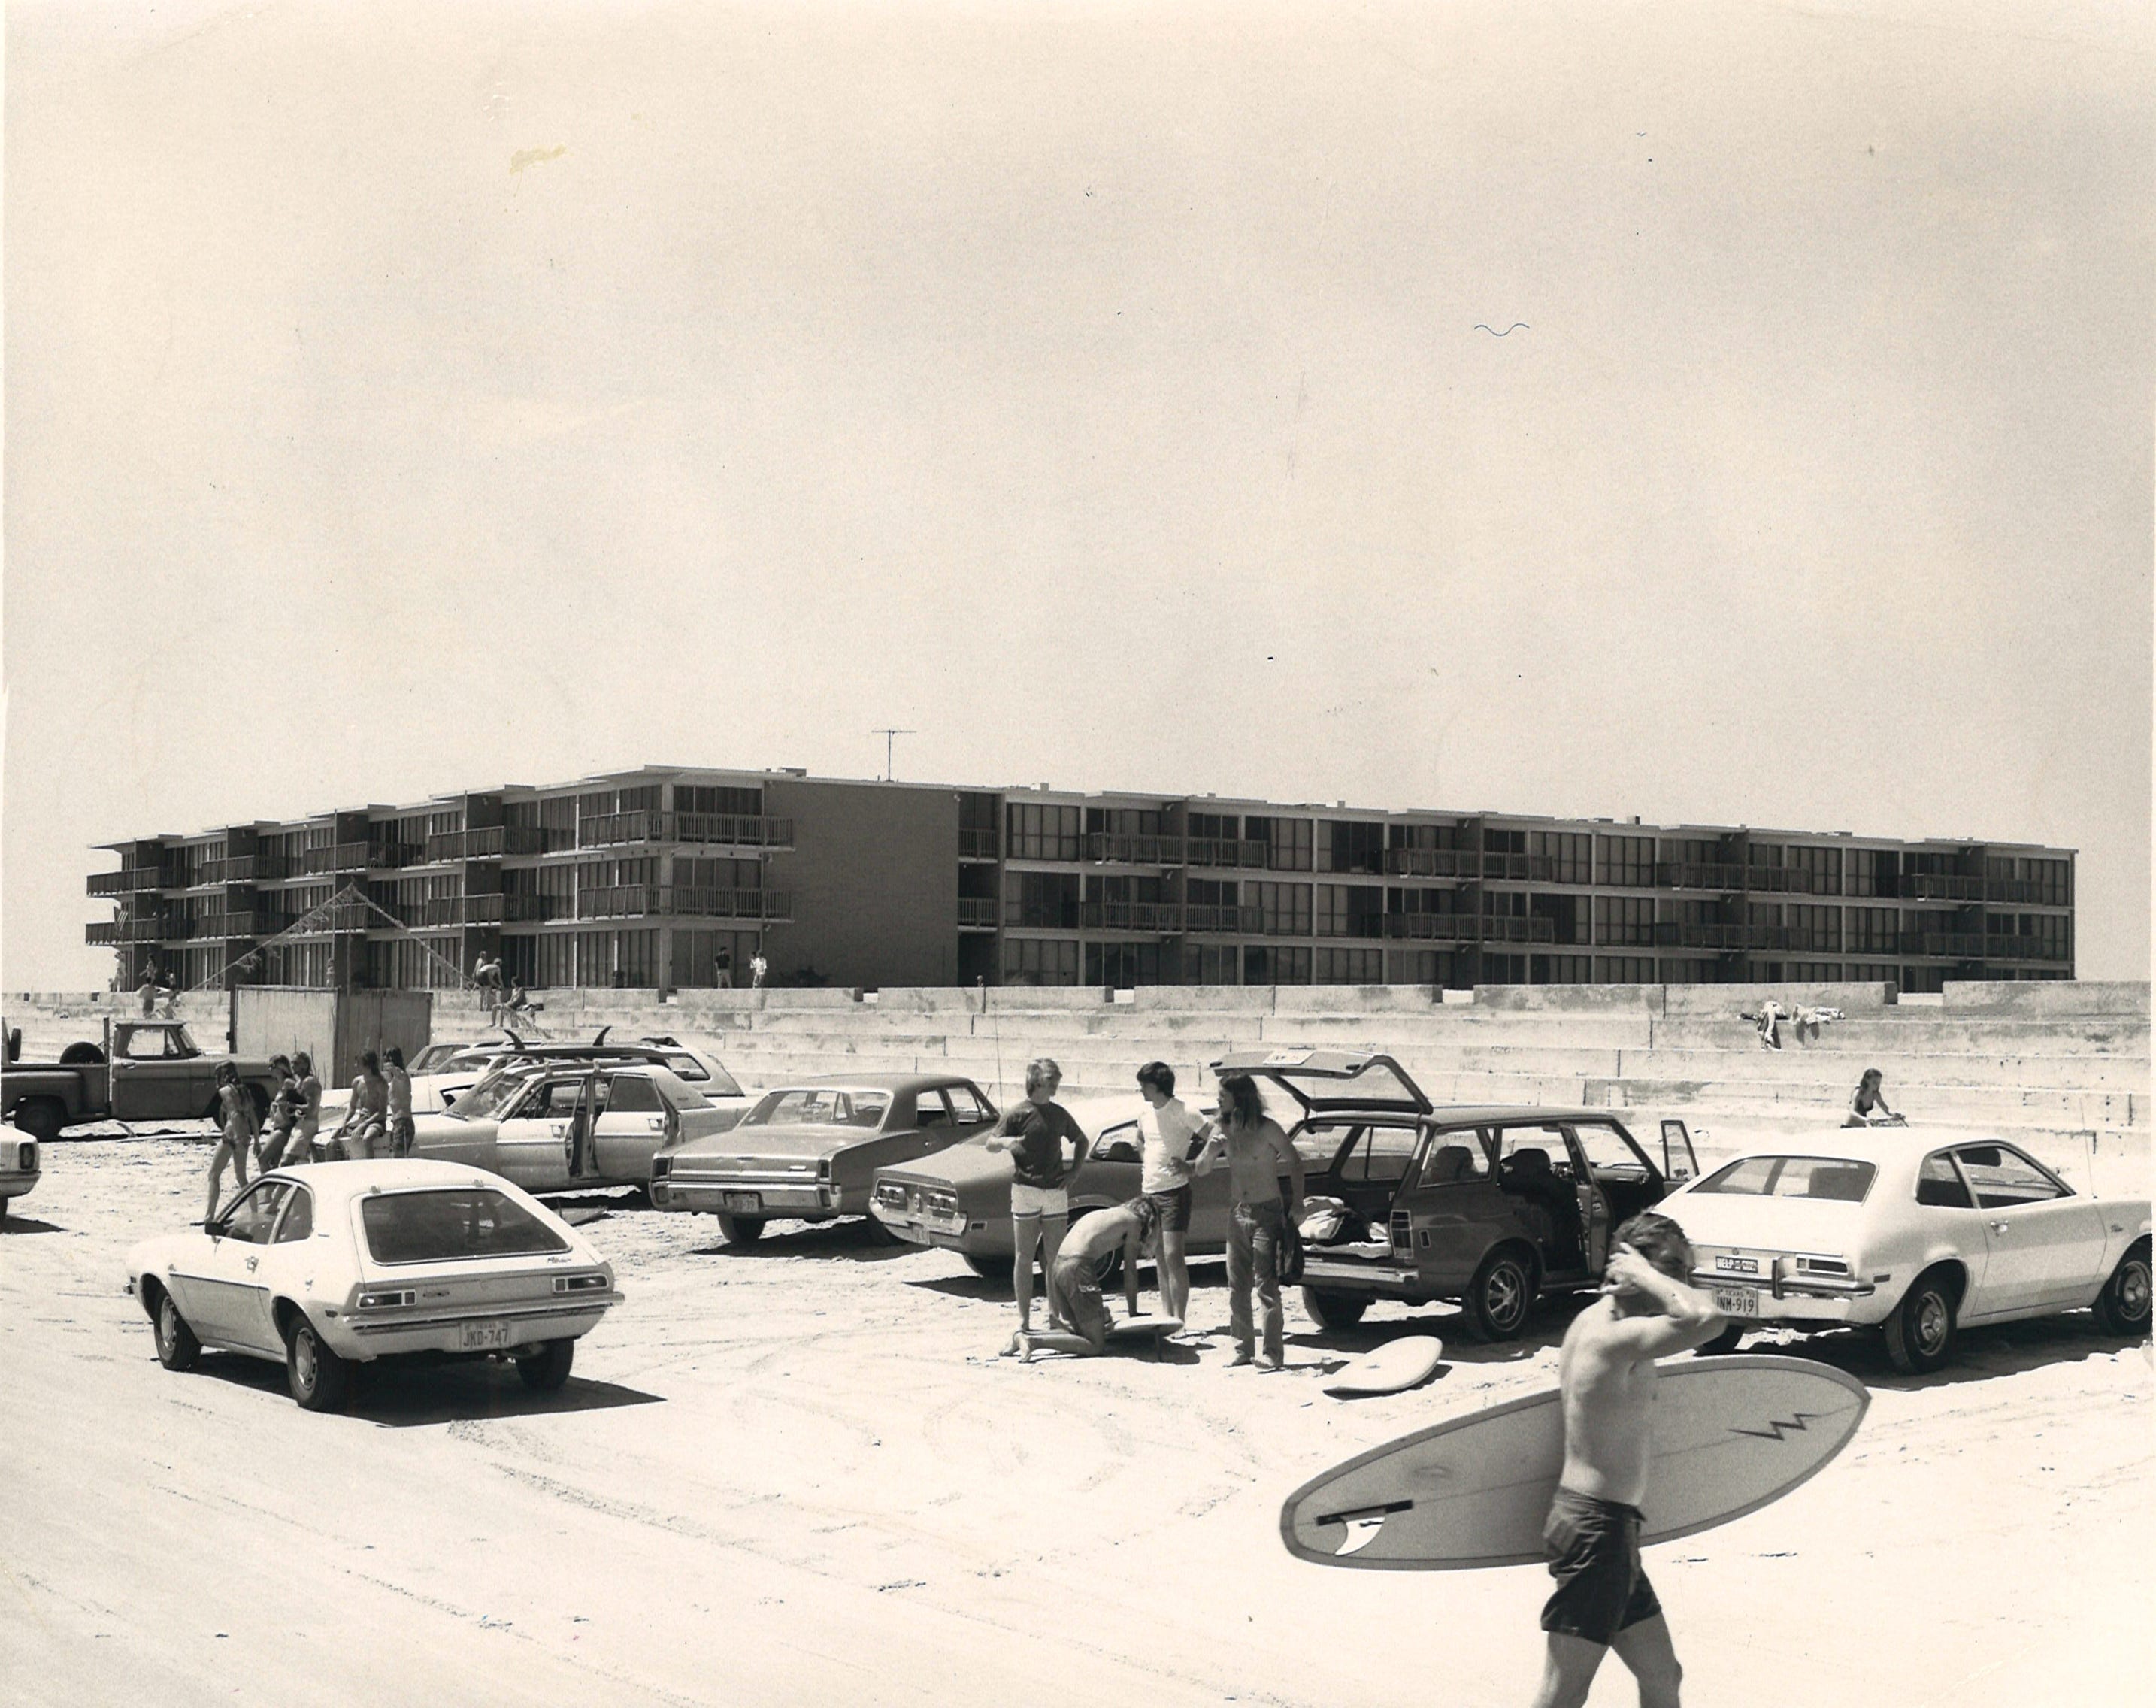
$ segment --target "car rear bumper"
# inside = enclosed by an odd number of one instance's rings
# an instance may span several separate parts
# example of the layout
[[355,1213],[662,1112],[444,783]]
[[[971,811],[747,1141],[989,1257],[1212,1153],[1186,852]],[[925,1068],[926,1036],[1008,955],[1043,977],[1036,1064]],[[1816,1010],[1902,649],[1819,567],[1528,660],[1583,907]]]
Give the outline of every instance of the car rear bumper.
[[[597,1326],[608,1309],[624,1297],[619,1292],[582,1296],[571,1302],[455,1313],[432,1312],[364,1320],[344,1314],[317,1323],[324,1339],[343,1357],[363,1360],[418,1352],[462,1353],[524,1346],[553,1340],[578,1337]],[[490,1344],[475,1346],[468,1330],[475,1325],[487,1331],[476,1337]]]
[[651,1183],[650,1194],[654,1206],[669,1210],[776,1216],[831,1215],[845,1208],[837,1191],[828,1183],[780,1183],[753,1179],[733,1180],[675,1174]]
[[1424,1297],[1428,1290],[1413,1273],[1374,1261],[1324,1258],[1306,1245],[1302,1285],[1341,1291],[1392,1298]]

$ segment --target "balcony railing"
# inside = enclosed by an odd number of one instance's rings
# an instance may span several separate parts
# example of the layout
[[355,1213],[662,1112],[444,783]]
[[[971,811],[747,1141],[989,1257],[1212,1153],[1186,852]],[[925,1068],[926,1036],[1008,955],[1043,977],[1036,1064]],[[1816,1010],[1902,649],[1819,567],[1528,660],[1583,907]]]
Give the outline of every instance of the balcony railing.
[[1028,929],[1077,929],[1081,914],[1081,904],[1075,900],[1070,901],[1032,902],[1007,901],[1004,905],[1004,920],[1006,926]]
[[1192,866],[1263,869],[1268,865],[1269,844],[1265,840],[1191,837],[1186,839],[1187,864]]
[[993,860],[999,858],[999,841],[998,833],[993,828],[961,828],[958,833],[958,851],[961,859]]
[[2069,958],[2069,951],[2063,943],[2035,936],[1990,935],[1985,937],[1984,953],[1986,959],[2031,959],[2064,962]]
[[[1261,928],[1261,910],[1255,905],[1209,904],[1187,904],[1184,910],[1188,933],[1258,935]],[[1254,845],[1262,849],[1265,844],[1260,843]]]
[[505,897],[500,893],[431,898],[411,910],[416,916],[409,922],[433,927],[444,927],[503,924],[505,918]]
[[1493,853],[1486,851],[1481,854],[1481,875],[1483,878],[1548,882],[1553,880],[1554,863],[1551,857],[1507,853]]
[[998,922],[998,902],[993,898],[961,896],[957,901],[957,923],[963,928],[977,928],[993,929]]
[[791,916],[791,892],[783,890],[723,889],[633,885],[580,890],[577,898],[577,917],[583,919],[650,916],[680,916],[784,920]]
[[1981,932],[1951,932],[1922,931],[1899,933],[1899,949],[1902,954],[1951,957],[1959,958],[1979,958],[1984,954],[1984,937]]
[[1089,901],[1083,905],[1083,924],[1087,930],[1162,934],[1179,933],[1184,930],[1184,907],[1183,903],[1147,901]]
[[1086,837],[1086,857],[1090,861],[1156,865],[1181,865],[1185,860],[1185,838],[1173,835],[1111,833],[1092,833]]
[[535,826],[493,826],[429,834],[425,846],[428,863],[449,862],[535,855],[574,846],[572,832]]
[[1745,866],[1737,863],[1658,862],[1655,868],[1656,885],[1666,888],[1703,889],[1732,891],[1744,889]]
[[305,909],[295,911],[294,926],[285,927],[304,937],[318,937],[336,933],[362,931],[379,924],[381,916],[360,902],[343,902],[326,909]]
[[1329,923],[1321,919],[1315,935],[1325,939],[1376,939],[1385,936],[1384,916],[1382,913],[1361,913],[1334,917]]
[[1702,923],[1656,922],[1654,933],[1658,946],[1734,951],[1785,948],[1787,933],[1782,927],[1742,923]]
[[584,818],[578,826],[578,846],[585,848],[633,844],[684,844],[790,848],[793,845],[793,822],[791,818],[745,815],[663,812],[642,809]]
[[516,923],[543,922],[568,916],[569,900],[562,896],[533,894],[506,894],[503,897],[503,918],[506,922]]
[[131,869],[89,875],[87,892],[91,897],[109,898],[161,888],[161,874],[156,867]]
[[85,926],[85,942],[87,946],[115,946],[121,941],[116,921],[91,921]]
[[436,857],[430,854],[427,841],[416,842],[388,842],[369,844],[366,864],[369,869],[393,870],[413,865],[426,864]]
[[223,858],[205,863],[199,882],[207,885],[218,885],[253,882],[256,880],[257,858],[252,854]]
[[1898,881],[1899,895],[1906,899],[1979,901],[1985,900],[1986,881],[1979,877],[1969,875],[1903,873]]
[[1474,850],[1399,847],[1385,850],[1385,870],[1392,875],[1471,879],[1481,875],[1481,855]]
[[1430,913],[1396,913],[1385,916],[1385,934],[1389,937],[1466,942],[1554,942],[1555,921],[1538,916]]
[[305,849],[300,856],[300,871],[307,875],[325,873],[358,872],[365,869],[368,861],[369,844],[364,839]]
[[156,942],[167,940],[167,921],[160,914],[120,919],[113,922],[114,941],[123,945]]
[[1814,874],[1807,869],[1747,864],[1742,867],[1743,887],[1748,890],[1761,892],[1811,894],[1814,888]]

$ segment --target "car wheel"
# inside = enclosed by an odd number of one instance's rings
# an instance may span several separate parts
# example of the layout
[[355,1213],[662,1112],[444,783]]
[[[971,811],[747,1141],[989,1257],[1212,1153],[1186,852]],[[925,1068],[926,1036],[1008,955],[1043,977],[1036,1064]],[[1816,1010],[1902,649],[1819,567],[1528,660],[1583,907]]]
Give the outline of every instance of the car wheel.
[[1348,1328],[1361,1321],[1370,1302],[1367,1298],[1306,1286],[1301,1290],[1301,1299],[1306,1312],[1321,1329],[1333,1330]]
[[2098,1326],[2107,1334],[2138,1337],[2148,1333],[2151,1322],[2150,1245],[2145,1240],[2131,1248],[2121,1261],[2095,1302],[2094,1311]]
[[516,1360],[518,1373],[526,1387],[538,1393],[554,1393],[564,1387],[571,1372],[576,1345],[574,1339],[560,1339],[546,1342],[531,1351],[519,1354]]
[[733,1245],[745,1245],[755,1243],[762,1234],[765,1226],[765,1218],[737,1216],[721,1211],[716,1217],[721,1230],[727,1243]]
[[1920,1276],[1883,1325],[1887,1350],[1895,1367],[1907,1373],[1928,1373],[1941,1368],[1948,1362],[1955,1335],[1956,1289],[1948,1271],[1933,1270]]
[[879,1218],[871,1213],[866,1218],[868,1243],[874,1246],[886,1247],[902,1244],[900,1236]]
[[1468,1326],[1476,1338],[1490,1342],[1517,1339],[1524,1331],[1535,1294],[1534,1278],[1529,1264],[1515,1251],[1501,1249],[1490,1256],[1477,1272],[1463,1301]]
[[152,1320],[157,1355],[162,1366],[168,1371],[182,1372],[193,1367],[203,1351],[198,1339],[185,1321],[170,1293],[159,1290]]
[[1701,1356],[1717,1356],[1735,1352],[1744,1335],[1750,1331],[1753,1325],[1748,1321],[1732,1321],[1717,1335],[1700,1345],[1696,1350]]
[[63,1126],[62,1107],[51,1099],[32,1099],[20,1105],[13,1111],[10,1119],[17,1128],[41,1144],[49,1143],[56,1139]]
[[352,1366],[321,1341],[312,1324],[302,1316],[295,1324],[287,1341],[288,1385],[300,1408],[318,1413],[335,1410],[342,1403],[349,1389]]
[[1015,1259],[1011,1256],[987,1256],[973,1253],[963,1253],[963,1257],[966,1264],[977,1276],[984,1280],[998,1280],[1008,1282],[1011,1277]]

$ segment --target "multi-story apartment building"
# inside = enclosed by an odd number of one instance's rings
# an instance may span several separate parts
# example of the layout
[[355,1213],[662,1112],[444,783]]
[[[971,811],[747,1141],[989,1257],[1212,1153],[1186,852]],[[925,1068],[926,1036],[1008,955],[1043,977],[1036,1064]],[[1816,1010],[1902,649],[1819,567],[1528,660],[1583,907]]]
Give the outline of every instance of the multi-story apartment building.
[[649,767],[552,787],[508,786],[427,801],[110,844],[121,867],[90,877],[90,895],[118,900],[116,918],[88,926],[88,941],[114,946],[123,986],[153,968],[192,987],[226,979],[385,987],[452,987],[487,951],[526,986],[711,986],[723,948],[737,979],[760,949],[777,982],[1135,984],[1813,982],[1893,980],[1905,991],[1937,990],[1946,979],[2073,977],[2073,851],[2024,845],[1431,811],[1390,812],[1256,801],[817,779],[799,772]]

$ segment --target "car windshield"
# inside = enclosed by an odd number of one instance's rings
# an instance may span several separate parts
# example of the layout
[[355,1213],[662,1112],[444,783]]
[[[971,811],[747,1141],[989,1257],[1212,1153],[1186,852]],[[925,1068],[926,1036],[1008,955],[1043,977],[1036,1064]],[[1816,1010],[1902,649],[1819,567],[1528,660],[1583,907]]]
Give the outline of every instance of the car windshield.
[[426,1046],[413,1056],[408,1066],[408,1072],[416,1076],[440,1070],[461,1050],[461,1046],[448,1044],[437,1044]]
[[475,1186],[377,1194],[362,1200],[362,1219],[370,1255],[384,1265],[441,1262],[467,1259],[552,1254],[569,1251],[568,1241],[532,1213],[497,1189]]
[[500,1118],[530,1081],[526,1075],[506,1073],[499,1068],[490,1071],[458,1099],[449,1112],[454,1119],[472,1120]]
[[1854,1203],[1864,1200],[1877,1172],[1873,1163],[1853,1158],[1812,1156],[1776,1156],[1742,1158],[1707,1176],[1691,1188],[1694,1193],[1807,1198]]
[[892,1099],[890,1091],[874,1088],[845,1089],[818,1087],[787,1089],[769,1092],[742,1121],[742,1126],[842,1125],[873,1128],[880,1123]]

